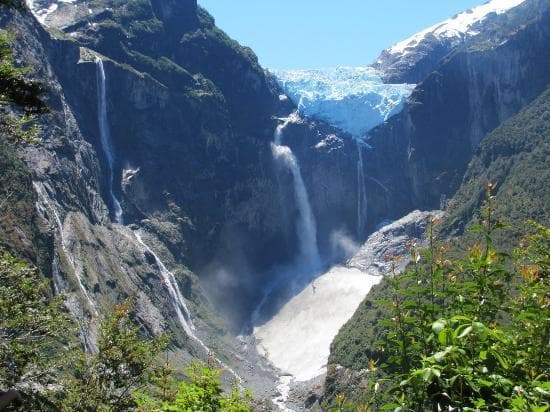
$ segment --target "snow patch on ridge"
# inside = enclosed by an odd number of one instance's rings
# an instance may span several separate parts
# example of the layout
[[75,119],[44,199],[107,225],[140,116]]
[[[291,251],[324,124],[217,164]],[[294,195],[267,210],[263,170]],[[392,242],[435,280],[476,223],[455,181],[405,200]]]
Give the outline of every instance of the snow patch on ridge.
[[77,0],[60,0],[56,1],[40,0],[25,0],[26,5],[32,13],[36,18],[42,25],[47,26],[46,19],[47,21],[48,16],[55,12],[59,7],[60,4],[74,4]]
[[466,36],[474,36],[478,34],[473,27],[476,23],[482,22],[490,13],[502,14],[526,1],[524,0],[491,0],[486,3],[464,12],[458,14],[453,17],[419,32],[387,49],[387,52],[391,54],[400,54],[405,55],[414,51],[413,48],[423,41],[427,36],[432,35],[439,39],[452,39],[454,38],[461,39]]
[[381,78],[381,73],[372,67],[335,67],[337,68],[302,70],[278,70],[272,71],[284,91],[297,106],[301,115],[318,118],[351,134],[355,137],[360,137],[372,128],[382,123],[402,109],[404,103],[416,85],[410,84],[384,84]]

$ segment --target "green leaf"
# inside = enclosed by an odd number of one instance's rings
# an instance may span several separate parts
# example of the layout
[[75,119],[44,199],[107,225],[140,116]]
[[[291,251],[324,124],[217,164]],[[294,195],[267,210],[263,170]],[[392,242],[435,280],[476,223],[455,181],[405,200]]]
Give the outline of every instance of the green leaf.
[[482,225],[476,224],[477,225],[473,225],[469,228],[469,232],[472,233],[481,233],[483,231],[483,227]]
[[466,326],[458,336],[458,339],[462,339],[469,335],[472,332],[473,328],[472,326]]
[[450,331],[449,329],[443,329],[439,332],[438,336],[438,340],[441,345],[447,345],[448,341],[448,335]]
[[485,327],[481,322],[473,322],[472,326],[474,330],[477,334],[482,334],[484,333],[486,328]]
[[451,346],[447,346],[444,351],[441,351],[434,354],[433,357],[435,360],[435,361],[439,362],[443,359],[450,353],[452,352],[452,348]]
[[471,322],[471,319],[465,316],[461,315],[456,315],[451,317],[452,320],[463,320],[469,323]]
[[448,322],[444,319],[439,319],[432,324],[432,329],[435,334],[439,334],[440,331],[446,327],[447,323]]

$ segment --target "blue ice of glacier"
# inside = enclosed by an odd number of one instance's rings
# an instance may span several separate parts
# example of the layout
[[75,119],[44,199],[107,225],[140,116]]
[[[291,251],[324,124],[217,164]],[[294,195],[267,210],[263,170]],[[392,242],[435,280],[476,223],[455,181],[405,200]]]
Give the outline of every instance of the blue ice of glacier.
[[297,105],[300,114],[320,119],[351,134],[355,137],[361,137],[369,130],[385,121],[402,110],[405,101],[410,95],[415,86],[414,84],[384,84],[380,76],[380,72],[370,67],[336,67],[338,68],[303,70],[272,70],[285,94]]

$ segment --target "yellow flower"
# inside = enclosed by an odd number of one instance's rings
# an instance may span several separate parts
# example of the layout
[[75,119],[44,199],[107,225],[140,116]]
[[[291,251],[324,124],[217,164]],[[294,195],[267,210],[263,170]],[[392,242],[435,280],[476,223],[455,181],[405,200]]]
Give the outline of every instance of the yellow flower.
[[368,367],[371,372],[375,372],[377,369],[377,365],[379,361],[380,360],[377,360],[369,359],[368,363]]
[[522,266],[521,272],[522,276],[525,280],[529,282],[533,282],[539,279],[540,269],[537,265],[527,265],[523,267]]

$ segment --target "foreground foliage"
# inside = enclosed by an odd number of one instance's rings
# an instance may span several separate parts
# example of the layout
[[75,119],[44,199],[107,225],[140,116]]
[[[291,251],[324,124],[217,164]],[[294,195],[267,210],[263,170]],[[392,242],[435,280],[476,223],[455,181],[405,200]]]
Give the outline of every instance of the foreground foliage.
[[130,318],[131,309],[129,301],[114,308],[113,312],[102,321],[99,330],[98,350],[96,354],[83,353],[78,357],[74,371],[66,386],[68,393],[66,398],[63,402],[63,409],[70,411],[121,411],[132,410],[137,406],[132,392],[148,385],[159,370],[156,364],[157,357],[166,346],[166,337],[147,339],[141,336],[140,328]]
[[36,269],[31,267],[23,261],[15,258],[8,252],[0,250],[0,392],[16,388],[23,396],[23,406],[47,404],[49,385],[57,385],[60,369],[63,364],[60,352],[67,347],[68,320],[61,309],[61,301],[57,299],[48,299],[47,283],[41,280]]
[[37,114],[46,113],[48,109],[43,99],[44,90],[42,85],[28,77],[30,69],[26,67],[17,67],[14,63],[13,50],[11,44],[14,38],[12,34],[4,30],[0,30],[0,134],[7,140],[13,143],[25,142],[30,143],[36,143],[38,130],[33,123]]
[[164,391],[165,396],[157,400],[144,394],[138,394],[138,396],[140,406],[139,410],[143,412],[176,412],[197,411],[212,412],[216,411],[239,412],[247,412],[251,410],[251,402],[252,396],[250,392],[246,391],[241,393],[236,384],[229,395],[224,395],[219,378],[221,371],[200,363],[196,362],[186,368],[187,380],[174,384],[175,390]]
[[[550,362],[548,358],[550,335],[550,229],[531,222],[532,233],[524,238],[513,255],[498,252],[493,246],[493,233],[504,228],[503,224],[495,220],[490,195],[493,185],[488,183],[489,200],[482,211],[482,222],[472,228],[479,240],[469,247],[467,255],[455,261],[449,257],[453,251],[436,239],[435,228],[439,222],[432,220],[428,230],[429,247],[422,249],[410,244],[411,264],[404,275],[388,275],[390,298],[376,302],[387,308],[388,318],[379,324],[387,331],[378,343],[378,357],[372,359],[372,376],[361,407],[365,410],[428,411],[547,411],[550,407]],[[336,401],[335,410],[355,410],[356,405],[348,404],[342,395]],[[383,362],[379,371],[377,365],[381,358]]]

